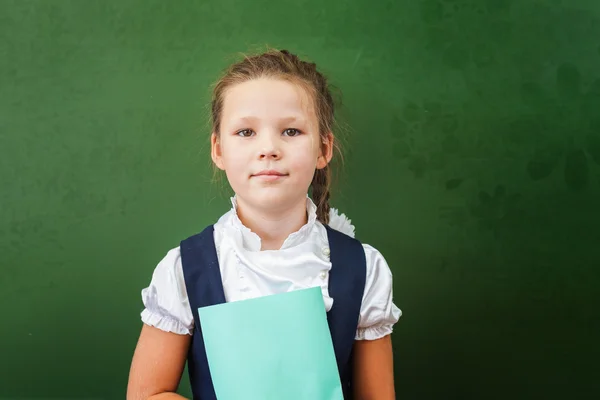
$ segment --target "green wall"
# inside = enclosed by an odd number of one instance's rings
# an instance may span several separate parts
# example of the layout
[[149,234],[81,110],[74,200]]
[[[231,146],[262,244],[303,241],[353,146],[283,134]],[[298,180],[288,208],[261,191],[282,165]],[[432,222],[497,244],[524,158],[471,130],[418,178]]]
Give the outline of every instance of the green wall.
[[214,184],[208,152],[207,110],[209,86],[236,53],[269,43],[311,57],[345,94],[340,119],[351,128],[345,138],[346,162],[332,203],[353,218],[359,238],[383,251],[395,274],[395,301],[405,312],[394,333],[398,399],[600,399],[600,250],[600,136],[600,4],[595,0],[524,0],[284,1],[0,0],[0,398],[123,399],[132,352],[140,329],[141,289],[147,285],[156,263],[183,238],[198,231],[228,209],[227,191]]

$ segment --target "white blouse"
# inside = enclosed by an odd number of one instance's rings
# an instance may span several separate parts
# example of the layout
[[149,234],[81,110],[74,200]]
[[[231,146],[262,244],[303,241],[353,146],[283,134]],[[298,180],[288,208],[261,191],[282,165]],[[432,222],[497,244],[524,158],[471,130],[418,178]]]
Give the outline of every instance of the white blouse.
[[[328,274],[331,268],[326,228],[316,219],[316,205],[307,197],[308,223],[287,237],[280,250],[261,250],[261,238],[243,225],[236,212],[235,196],[232,200],[232,209],[222,216],[214,226],[214,237],[226,301],[231,302],[313,287],[320,286],[327,312],[331,309],[334,299],[328,294]],[[142,290],[142,298],[145,308],[141,314],[142,322],[162,330],[182,334],[193,334],[194,321],[187,295],[180,256],[180,247],[170,250],[155,268],[149,287]],[[363,244],[367,263],[367,275],[356,336],[356,340],[376,340],[389,334],[401,315],[401,311],[392,301],[392,275],[389,267],[381,253],[371,246]],[[329,227],[354,237],[354,228],[343,214],[339,215],[335,209],[331,209]]]

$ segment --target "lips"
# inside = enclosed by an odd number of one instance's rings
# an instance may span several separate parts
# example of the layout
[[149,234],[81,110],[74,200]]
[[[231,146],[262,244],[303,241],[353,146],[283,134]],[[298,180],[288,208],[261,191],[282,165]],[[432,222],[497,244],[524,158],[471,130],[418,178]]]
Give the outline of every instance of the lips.
[[285,179],[288,175],[276,170],[264,170],[250,176],[253,179],[255,179],[260,182],[272,184],[271,183],[279,182]]
[[267,177],[272,176],[274,177],[279,176],[287,176],[287,174],[285,174],[276,170],[264,170],[252,175],[253,176],[263,176]]

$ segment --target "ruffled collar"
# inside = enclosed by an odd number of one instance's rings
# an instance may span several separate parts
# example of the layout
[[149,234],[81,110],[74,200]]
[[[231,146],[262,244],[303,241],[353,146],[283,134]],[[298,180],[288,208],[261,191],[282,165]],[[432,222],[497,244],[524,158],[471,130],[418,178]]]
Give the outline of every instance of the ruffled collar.
[[[243,224],[237,213],[237,201],[235,196],[231,197],[232,208],[230,212],[230,226],[235,232],[243,244],[244,248],[249,251],[260,251],[261,247],[261,240],[258,235]],[[319,223],[316,213],[317,208],[313,201],[307,195],[306,202],[306,206],[308,219],[306,224],[302,226],[299,230],[290,234],[283,243],[281,250],[295,246],[305,241],[310,235],[315,225]],[[355,227],[351,224],[351,220],[346,217],[345,214],[339,214],[337,209],[331,207],[329,218],[329,226],[351,237],[355,237]]]
[[[231,226],[241,234],[241,238],[245,249],[251,251],[260,251],[261,247],[261,239],[256,233],[252,231],[241,222],[237,213],[237,202],[235,196],[231,198],[232,207],[231,212]],[[298,231],[292,233],[287,237],[282,246],[281,249],[290,248],[304,241],[309,235],[317,220],[316,211],[316,206],[307,195],[306,201],[307,217],[308,215],[307,223],[301,227]]]

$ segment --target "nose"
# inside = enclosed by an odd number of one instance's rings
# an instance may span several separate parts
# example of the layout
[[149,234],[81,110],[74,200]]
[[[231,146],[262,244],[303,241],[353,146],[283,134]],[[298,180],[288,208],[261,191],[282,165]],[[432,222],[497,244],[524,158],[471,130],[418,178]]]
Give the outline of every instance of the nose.
[[264,160],[277,160],[281,158],[281,151],[280,146],[277,139],[272,136],[268,134],[264,134],[261,139],[259,150],[259,159]]

